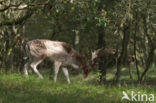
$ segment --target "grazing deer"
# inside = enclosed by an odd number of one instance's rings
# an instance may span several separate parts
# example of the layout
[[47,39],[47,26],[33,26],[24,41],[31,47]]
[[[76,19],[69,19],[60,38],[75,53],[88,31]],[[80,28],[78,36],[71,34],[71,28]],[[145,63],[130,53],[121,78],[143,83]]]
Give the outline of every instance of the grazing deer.
[[[100,49],[96,50],[93,52],[92,53],[92,57],[91,62],[92,60],[92,65],[94,65],[103,57],[107,57],[107,63],[111,62],[111,59],[116,60],[113,62],[117,62],[118,59],[120,55],[115,56],[116,52],[116,50],[114,49],[109,48],[111,49],[103,49],[105,50]],[[132,73],[131,66],[133,62],[134,64],[134,60],[135,61],[133,56],[132,55],[128,55],[128,60],[126,61],[128,65],[129,73],[131,79],[133,79],[132,77]],[[114,57],[112,58],[109,57],[112,56],[114,55]]]
[[41,78],[43,78],[43,77],[37,69],[37,66],[46,58],[50,59],[54,64],[54,81],[55,83],[57,79],[57,75],[60,67],[62,67],[63,72],[66,78],[68,83],[70,83],[69,75],[68,72],[67,68],[68,66],[72,67],[76,69],[81,68],[83,70],[83,74],[84,78],[86,78],[91,70],[91,64],[88,59],[84,56],[80,54],[68,45],[68,44],[64,42],[54,41],[46,40],[42,40],[36,39],[38,40],[33,40],[26,43],[25,49],[28,57],[29,57],[29,61],[26,63],[24,67],[25,71],[25,75],[28,75],[28,68],[31,67],[37,75]]
[[92,65],[94,65],[98,62],[100,58],[104,57],[108,57],[113,55],[117,52],[115,51],[117,50],[113,49],[109,48],[111,49],[103,49],[105,50],[101,49],[95,50],[96,51],[92,52],[92,58],[91,56]]

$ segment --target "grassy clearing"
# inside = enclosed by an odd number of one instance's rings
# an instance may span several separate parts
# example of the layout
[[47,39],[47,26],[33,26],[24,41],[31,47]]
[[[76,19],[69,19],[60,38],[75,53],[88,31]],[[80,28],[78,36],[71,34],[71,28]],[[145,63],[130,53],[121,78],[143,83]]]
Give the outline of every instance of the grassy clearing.
[[[39,79],[36,75],[30,75],[28,78],[20,74],[15,74],[17,73],[11,74],[6,74],[2,73],[4,74],[0,74],[0,103],[121,103],[122,91],[130,92],[132,90],[136,92],[144,93],[149,94],[153,93],[156,97],[156,88],[152,86],[132,85],[119,86],[97,85],[95,82],[93,85],[94,78],[93,80],[94,76],[93,73],[87,80],[83,80],[81,76],[80,75],[76,76],[71,76],[72,83],[71,84],[67,84],[64,77],[60,77],[60,75],[59,74],[58,82],[54,83],[52,79],[49,79],[49,77],[45,77],[43,80]],[[125,100],[123,103],[128,103],[130,102]]]

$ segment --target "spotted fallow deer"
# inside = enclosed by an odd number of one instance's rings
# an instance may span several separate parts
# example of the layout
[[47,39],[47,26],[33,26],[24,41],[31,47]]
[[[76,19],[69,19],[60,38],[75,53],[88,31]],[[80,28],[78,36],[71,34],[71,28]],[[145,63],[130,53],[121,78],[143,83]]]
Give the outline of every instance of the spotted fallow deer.
[[70,81],[67,67],[69,66],[76,69],[82,69],[84,78],[86,78],[91,70],[92,69],[91,64],[91,62],[84,56],[80,54],[68,45],[67,43],[63,42],[47,40],[43,40],[37,39],[35,40],[33,40],[26,43],[25,47],[26,53],[29,59],[29,61],[25,64],[24,68],[25,70],[25,75],[28,75],[28,68],[31,67],[37,75],[41,78],[43,78],[43,77],[37,69],[37,66],[46,58],[50,59],[54,64],[54,81],[55,83],[57,79],[57,75],[60,67],[62,67],[63,72],[66,78],[68,83],[70,83]]

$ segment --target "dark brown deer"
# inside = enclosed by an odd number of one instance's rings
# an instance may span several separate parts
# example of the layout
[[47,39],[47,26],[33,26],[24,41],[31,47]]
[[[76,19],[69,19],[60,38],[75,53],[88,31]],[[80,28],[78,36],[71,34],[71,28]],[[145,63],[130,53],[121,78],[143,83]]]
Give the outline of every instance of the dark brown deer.
[[113,49],[109,48],[110,49],[103,49],[105,50],[101,49],[95,50],[96,51],[92,52],[92,58],[91,56],[92,65],[94,65],[98,62],[100,58],[104,57],[108,57],[114,55],[116,51],[117,50]]
[[[117,61],[120,55],[114,55],[116,54],[116,50],[111,48],[108,49],[103,49],[105,50],[101,49],[95,50],[96,51],[92,52],[92,57],[91,62],[92,60],[92,65],[96,65],[94,64],[98,63],[99,60],[104,57],[107,58],[106,64],[108,65],[112,60],[113,58],[113,62],[116,62],[112,64],[116,64]],[[134,64],[134,57],[132,55],[128,55],[128,58],[126,62],[128,66],[130,78],[133,79],[132,77],[132,73],[131,66],[133,62]]]
[[25,47],[28,58],[29,56],[29,60],[25,65],[25,75],[28,75],[28,68],[31,67],[37,75],[41,78],[43,78],[43,77],[37,69],[37,66],[46,58],[50,59],[54,64],[54,81],[55,83],[57,79],[57,75],[60,67],[62,67],[63,72],[66,77],[68,83],[70,83],[70,81],[67,67],[69,66],[74,68],[76,69],[81,68],[83,70],[83,74],[84,78],[86,78],[91,70],[91,64],[88,59],[84,56],[80,54],[68,45],[68,44],[64,42],[54,41],[46,40],[42,40],[36,39],[38,40],[34,40],[27,42]]

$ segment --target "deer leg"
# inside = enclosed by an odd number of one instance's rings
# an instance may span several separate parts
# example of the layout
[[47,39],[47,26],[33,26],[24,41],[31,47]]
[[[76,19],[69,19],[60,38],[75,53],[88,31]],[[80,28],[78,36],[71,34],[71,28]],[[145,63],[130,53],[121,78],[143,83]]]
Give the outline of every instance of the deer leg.
[[55,60],[54,65],[54,82],[56,82],[59,69],[62,63],[60,62],[56,62]]
[[28,62],[24,65],[25,75],[28,76],[28,69],[30,66],[31,61]]
[[69,74],[67,68],[63,67],[62,69],[64,74],[66,78],[68,83],[70,84]]
[[37,66],[44,60],[42,59],[34,61],[33,61],[30,66],[31,66],[36,74],[42,79],[43,79],[43,77],[37,69]]

